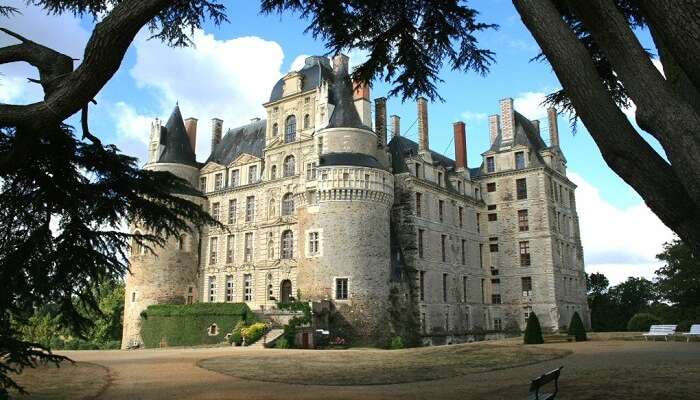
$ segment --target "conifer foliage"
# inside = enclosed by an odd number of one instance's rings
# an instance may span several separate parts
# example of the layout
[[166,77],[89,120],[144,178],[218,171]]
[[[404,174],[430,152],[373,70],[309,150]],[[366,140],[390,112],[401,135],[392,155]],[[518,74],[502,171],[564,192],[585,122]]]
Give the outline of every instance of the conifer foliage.
[[527,321],[524,337],[524,344],[543,344],[544,342],[541,326],[537,316],[534,312],[531,312]]
[[574,312],[574,313],[570,322],[568,332],[569,335],[574,337],[577,342],[588,340],[587,339],[585,328],[578,312]]

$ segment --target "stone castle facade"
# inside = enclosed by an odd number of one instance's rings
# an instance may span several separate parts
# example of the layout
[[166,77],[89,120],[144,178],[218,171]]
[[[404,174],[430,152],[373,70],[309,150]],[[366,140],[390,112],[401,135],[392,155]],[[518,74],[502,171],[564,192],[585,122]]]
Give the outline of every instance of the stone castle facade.
[[388,125],[385,98],[375,99],[374,128],[368,87],[350,82],[347,56],[339,55],[330,62],[326,57],[308,57],[302,70],[287,74],[273,88],[269,102],[264,104],[268,116],[222,134],[223,120],[213,119],[211,155],[203,164],[194,159],[197,119],[183,120],[177,106],[164,127],[157,119],[152,125],[147,169],[170,171],[199,188],[203,195],[189,199],[207,208],[227,229],[207,228],[172,239],[154,255],[134,245],[126,288],[123,346],[139,343],[140,313],[150,304],[208,302],[246,302],[253,310],[274,308],[277,302],[295,300],[330,300],[345,326],[362,339],[380,338],[400,331],[406,313],[415,317],[414,327],[423,337],[458,336],[481,330],[524,329],[526,317],[535,311],[545,329],[556,330],[568,324],[575,310],[588,322],[583,256],[575,200],[575,186],[566,176],[566,160],[559,146],[556,112],[549,109],[549,146],[541,139],[539,121],[530,121],[513,109],[513,99],[500,100],[500,114],[489,117],[490,144],[478,169],[467,167],[465,123],[453,123],[456,161],[429,149],[427,101],[418,98],[418,144],[401,135],[400,118],[393,115]]

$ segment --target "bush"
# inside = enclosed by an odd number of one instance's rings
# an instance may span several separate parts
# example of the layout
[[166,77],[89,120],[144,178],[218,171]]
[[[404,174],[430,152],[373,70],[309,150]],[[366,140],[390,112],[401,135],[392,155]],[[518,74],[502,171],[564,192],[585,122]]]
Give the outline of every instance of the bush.
[[389,348],[393,350],[396,349],[402,349],[405,347],[401,336],[395,336],[391,339],[390,343]]
[[544,342],[540,323],[535,313],[531,311],[529,318],[528,318],[524,336],[524,344],[543,344]]
[[662,322],[660,318],[652,314],[648,313],[637,313],[629,320],[627,326],[627,330],[633,332],[648,332],[651,325],[661,324]]
[[280,349],[287,349],[290,347],[289,343],[285,337],[284,336],[279,338],[275,341],[275,343],[274,347]]
[[239,346],[242,344],[243,338],[241,334],[241,330],[246,327],[243,321],[239,321],[234,328],[230,335],[227,341],[231,344],[236,344],[234,345]]
[[245,341],[245,345],[250,345],[254,343],[258,340],[264,335],[267,330],[267,324],[260,322],[251,325],[240,330],[241,335]]
[[588,340],[587,339],[585,328],[578,312],[574,312],[568,330],[568,335],[573,336],[577,342]]
[[121,347],[121,341],[106,341],[108,342],[101,343],[100,348],[104,350],[111,350],[120,349]]

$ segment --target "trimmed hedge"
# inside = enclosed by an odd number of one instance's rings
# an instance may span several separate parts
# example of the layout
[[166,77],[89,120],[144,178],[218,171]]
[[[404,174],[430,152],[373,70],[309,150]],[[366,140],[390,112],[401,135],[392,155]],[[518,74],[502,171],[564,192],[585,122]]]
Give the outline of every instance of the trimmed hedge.
[[[245,303],[197,303],[185,305],[150,305],[141,315],[141,335],[145,348],[154,348],[161,347],[161,344],[168,346],[189,346],[207,344],[216,344],[226,341],[226,335],[232,331],[238,322],[250,323],[255,321],[255,316]],[[217,331],[216,335],[210,335],[209,328],[212,324],[216,324]]]
[[577,342],[588,340],[587,339],[585,328],[578,312],[574,312],[568,330],[568,335],[573,336]]
[[544,342],[540,323],[535,313],[531,312],[527,321],[524,337],[524,344],[543,344]]
[[655,325],[662,324],[662,320],[656,316],[652,314],[648,313],[637,313],[629,320],[627,326],[627,330],[633,332],[645,332],[649,331],[650,326]]

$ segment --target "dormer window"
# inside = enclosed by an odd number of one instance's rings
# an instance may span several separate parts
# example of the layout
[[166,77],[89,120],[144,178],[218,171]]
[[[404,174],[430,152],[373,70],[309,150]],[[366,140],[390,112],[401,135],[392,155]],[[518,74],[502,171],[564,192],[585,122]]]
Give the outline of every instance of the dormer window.
[[290,115],[286,120],[285,127],[285,142],[290,143],[290,142],[294,142],[296,138],[296,118],[294,115]]
[[310,115],[308,114],[307,113],[304,117],[303,123],[303,127],[304,129],[308,129],[310,125]]
[[487,173],[491,173],[495,172],[495,160],[493,156],[489,157],[487,157],[486,160]]
[[525,167],[525,161],[524,152],[516,152],[515,155],[515,168],[518,169],[524,169]]
[[438,172],[437,175],[437,182],[438,186],[443,186],[443,176],[442,172]]
[[275,122],[272,126],[272,136],[275,137],[278,135],[278,124],[276,123]]

